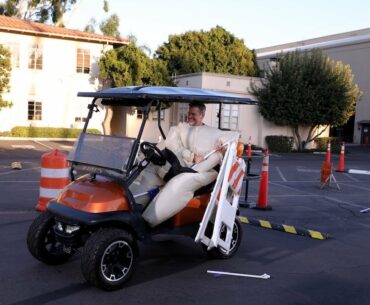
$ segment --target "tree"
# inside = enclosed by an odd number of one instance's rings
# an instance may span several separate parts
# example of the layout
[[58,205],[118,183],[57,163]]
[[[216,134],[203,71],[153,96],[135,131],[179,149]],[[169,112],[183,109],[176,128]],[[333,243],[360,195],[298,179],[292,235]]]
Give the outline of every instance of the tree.
[[117,14],[112,14],[112,15],[108,17],[105,21],[101,22],[100,27],[101,32],[105,35],[109,36],[120,37],[119,26],[120,20]]
[[72,8],[76,4],[77,0],[7,0],[0,4],[0,14],[7,16],[13,16],[27,20],[31,20],[39,22],[44,23],[50,20],[57,26],[63,26],[63,18],[64,14]]
[[9,50],[1,45],[0,46],[0,112],[3,107],[9,107],[13,104],[3,99],[2,94],[5,92],[9,91],[10,87],[9,85],[12,67],[11,66],[11,55]]
[[136,44],[131,42],[129,45],[107,51],[100,59],[99,64],[100,78],[106,82],[110,82],[110,86],[114,87],[134,85],[172,85],[172,80],[168,73],[164,63],[158,59],[152,60],[142,50],[136,46]]
[[[271,68],[261,86],[252,86],[252,91],[259,101],[259,111],[268,120],[280,126],[290,126],[299,150],[304,149],[307,143],[311,142],[324,132],[329,125],[336,126],[345,124],[355,111],[356,104],[362,94],[359,88],[353,81],[352,73],[349,66],[333,60],[316,49],[309,52],[293,52],[279,58],[276,66]],[[302,130],[300,126],[308,129],[307,138],[302,142]],[[320,132],[320,126],[324,128]]]
[[97,24],[97,23],[96,19],[94,17],[90,18],[90,19],[88,23],[85,27],[83,31],[86,32],[91,33],[95,33],[95,28]]
[[193,31],[178,35],[173,35],[169,36],[169,41],[158,48],[154,56],[166,62],[168,69],[171,74],[181,74],[201,72],[212,72],[239,75],[255,75],[255,69],[252,52],[244,45],[244,41],[235,37],[220,26],[218,26],[208,31]]

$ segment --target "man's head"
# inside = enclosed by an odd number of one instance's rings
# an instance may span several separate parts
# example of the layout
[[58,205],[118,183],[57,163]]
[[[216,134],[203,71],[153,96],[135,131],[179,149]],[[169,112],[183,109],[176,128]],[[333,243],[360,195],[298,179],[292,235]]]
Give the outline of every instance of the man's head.
[[193,102],[189,104],[188,118],[188,122],[190,126],[199,126],[203,125],[203,120],[205,115],[206,107],[203,103],[197,102]]

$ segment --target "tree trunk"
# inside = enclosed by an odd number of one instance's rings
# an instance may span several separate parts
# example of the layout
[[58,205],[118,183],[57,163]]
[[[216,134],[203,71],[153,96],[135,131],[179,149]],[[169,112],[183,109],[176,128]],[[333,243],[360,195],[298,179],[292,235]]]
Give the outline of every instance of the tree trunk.
[[312,142],[313,141],[319,137],[322,134],[326,131],[329,126],[330,125],[325,125],[327,126],[317,134],[318,135],[312,136],[314,132],[314,131],[320,127],[320,125],[315,125],[310,127],[309,132],[306,139],[304,146],[308,143]]
[[293,126],[292,127],[291,126],[293,133],[295,140],[295,141],[297,145],[297,149],[298,151],[302,151],[302,145],[301,136],[299,132],[299,126]]

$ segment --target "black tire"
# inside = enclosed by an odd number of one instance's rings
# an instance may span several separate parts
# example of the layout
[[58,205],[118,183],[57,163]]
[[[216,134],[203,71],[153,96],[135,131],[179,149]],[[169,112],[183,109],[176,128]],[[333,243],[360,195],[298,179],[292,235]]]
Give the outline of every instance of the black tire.
[[227,259],[232,257],[237,251],[239,247],[242,240],[242,235],[243,235],[241,222],[238,217],[237,217],[234,224],[230,250],[228,254],[221,248],[219,247],[208,250],[206,245],[202,244],[203,250],[207,253],[210,258],[219,259]]
[[124,230],[113,228],[105,228],[93,233],[86,243],[83,249],[81,259],[81,264],[82,274],[89,283],[105,290],[115,290],[121,288],[131,277],[136,269],[138,258],[138,249],[136,241],[131,234]]
[[55,234],[54,229],[55,222],[53,217],[49,213],[45,212],[37,217],[32,223],[28,231],[27,238],[27,245],[30,252],[35,258],[44,263],[51,265],[55,265],[62,264],[68,261],[75,251],[71,249],[70,253],[66,253],[63,249],[63,245],[57,239]]

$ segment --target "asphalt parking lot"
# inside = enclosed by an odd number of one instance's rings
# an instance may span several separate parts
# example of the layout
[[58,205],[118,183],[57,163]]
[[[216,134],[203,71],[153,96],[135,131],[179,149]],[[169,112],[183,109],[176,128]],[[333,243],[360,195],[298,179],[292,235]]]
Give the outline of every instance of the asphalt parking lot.
[[[35,260],[28,252],[26,245],[26,235],[29,226],[38,213],[34,211],[38,199],[40,168],[40,155],[55,148],[67,153],[74,143],[68,142],[32,141],[0,141],[0,256],[0,305],[83,304],[248,304],[295,304],[357,304],[361,305],[370,304],[369,284],[370,280],[370,213],[359,212],[370,207],[370,176],[333,172],[341,189],[334,187],[320,189],[320,168],[326,156],[310,154],[280,154],[270,156],[269,179],[269,205],[272,211],[264,211],[242,208],[241,214],[247,217],[267,220],[274,223],[292,225],[330,234],[332,239],[320,240],[247,225],[243,227],[244,236],[242,244],[236,256],[229,260],[209,260],[199,245],[184,237],[162,238],[156,242],[140,245],[140,264],[134,276],[126,288],[113,292],[105,292],[86,284],[81,274],[78,254],[67,264],[59,266],[46,266]],[[346,168],[370,170],[370,147],[350,147],[350,152],[346,157]],[[271,279],[265,280],[231,276],[218,276],[207,274],[208,270],[260,275],[265,273],[271,275]],[[249,200],[257,200],[259,181],[250,181]],[[260,173],[262,157],[255,156],[252,163],[252,173]],[[15,161],[22,162],[22,170],[13,170],[10,164]],[[336,168],[338,161],[338,155],[333,155],[332,160]]]

